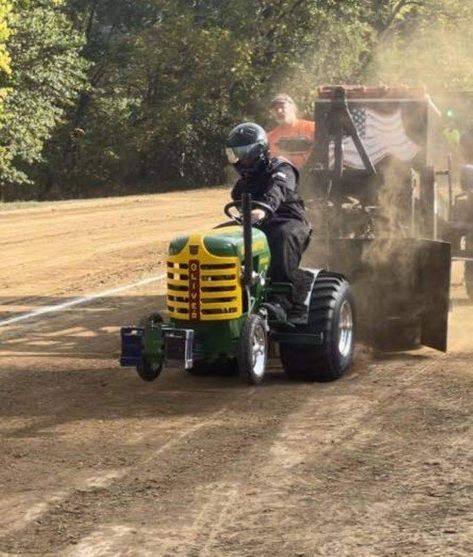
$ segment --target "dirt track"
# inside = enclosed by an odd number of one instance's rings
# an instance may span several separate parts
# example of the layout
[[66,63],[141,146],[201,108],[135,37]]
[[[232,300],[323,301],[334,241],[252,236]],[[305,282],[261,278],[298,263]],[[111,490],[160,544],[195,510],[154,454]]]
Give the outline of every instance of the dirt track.
[[[163,305],[163,283],[156,283],[62,312],[0,328],[0,554],[87,556],[338,556],[473,555],[473,444],[472,440],[473,308],[465,301],[461,287],[455,286],[449,354],[443,355],[425,349],[375,361],[360,348],[353,371],[339,382],[322,385],[289,384],[275,364],[264,386],[250,389],[234,378],[196,378],[168,368],[155,384],[142,383],[133,372],[118,368],[118,328]],[[202,191],[192,196],[186,193],[51,205],[40,208],[0,212],[0,243],[2,254],[0,281],[0,320],[39,307],[57,303],[85,293],[103,290],[162,273],[160,262],[166,241],[178,231],[218,222],[226,191]]]

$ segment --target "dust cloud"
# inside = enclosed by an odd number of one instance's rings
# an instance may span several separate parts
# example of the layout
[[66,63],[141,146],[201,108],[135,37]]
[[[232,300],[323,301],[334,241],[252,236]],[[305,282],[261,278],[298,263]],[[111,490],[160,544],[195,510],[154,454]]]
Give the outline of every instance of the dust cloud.
[[[423,87],[441,113],[428,122],[432,128],[429,140],[428,162],[438,170],[447,168],[448,156],[452,161],[454,194],[459,192],[458,176],[461,165],[468,162],[459,147],[446,142],[442,132],[447,128],[453,128],[462,133],[473,121],[473,43],[470,38],[472,27],[473,1],[439,6],[438,19],[413,26],[411,30],[402,29],[402,39],[400,33],[393,33],[385,37],[374,55],[363,82],[367,84]],[[389,241],[394,245],[399,238],[407,236],[423,236],[419,229],[423,228],[420,215],[416,216],[419,226],[412,226],[409,217],[409,204],[402,191],[408,192],[399,168],[395,165],[385,169],[385,183],[379,194],[379,236],[387,239],[389,243],[374,240],[364,254],[364,259],[373,269],[388,262],[391,255]],[[463,261],[452,265],[452,276],[449,344],[452,349],[471,349],[473,345],[473,308],[465,292]],[[406,251],[405,257],[397,257],[395,271],[400,275],[410,273],[415,253]],[[447,192],[446,180],[438,177],[437,184],[440,204],[444,205]],[[432,284],[437,280],[436,274],[432,273]]]
[[464,263],[460,261],[452,261],[451,286],[451,307],[449,325],[449,349],[457,352],[473,350],[473,302],[470,301],[465,291],[464,276]]

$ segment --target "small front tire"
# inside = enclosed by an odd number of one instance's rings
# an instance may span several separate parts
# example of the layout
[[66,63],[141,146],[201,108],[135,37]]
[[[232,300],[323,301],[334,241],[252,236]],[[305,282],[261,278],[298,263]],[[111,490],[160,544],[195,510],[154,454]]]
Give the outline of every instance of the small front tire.
[[[142,356],[141,361],[136,367],[137,373],[142,380],[149,382],[156,380],[163,368],[164,359],[157,361],[151,361],[146,356]],[[148,315],[140,320],[140,326],[144,328],[154,325],[160,325],[163,321],[162,316],[156,312]]]
[[268,341],[265,321],[258,314],[251,314],[248,318],[242,329],[239,343],[238,360],[239,374],[243,379],[251,384],[260,384],[263,380],[266,369],[268,353]]
[[148,382],[154,381],[160,374],[162,370],[163,366],[163,361],[159,362],[152,362],[147,359],[146,356],[143,356],[140,363],[136,366],[137,372],[140,378],[145,381]]

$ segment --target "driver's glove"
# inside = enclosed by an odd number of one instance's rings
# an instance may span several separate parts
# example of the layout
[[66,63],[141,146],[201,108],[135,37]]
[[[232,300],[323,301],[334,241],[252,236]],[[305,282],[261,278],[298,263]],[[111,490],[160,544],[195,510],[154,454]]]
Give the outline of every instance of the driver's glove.
[[255,224],[261,221],[265,218],[266,218],[266,212],[262,209],[256,208],[251,211],[251,224]]

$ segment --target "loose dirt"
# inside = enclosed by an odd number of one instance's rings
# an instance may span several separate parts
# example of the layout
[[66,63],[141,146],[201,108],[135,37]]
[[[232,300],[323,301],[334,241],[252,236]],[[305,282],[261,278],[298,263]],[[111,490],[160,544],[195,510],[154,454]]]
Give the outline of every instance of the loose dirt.
[[[163,306],[163,284],[148,285],[54,314],[0,328],[0,555],[141,556],[460,556],[473,555],[473,454],[472,431],[473,327],[472,308],[464,297],[460,274],[455,273],[449,354],[444,355],[425,349],[374,360],[365,348],[359,347],[353,371],[336,383],[311,385],[288,382],[275,361],[265,384],[255,389],[241,384],[236,378],[190,376],[180,369],[168,368],[154,384],[143,383],[132,370],[120,369],[117,363],[119,327]],[[200,190],[196,192],[56,204],[0,213],[2,268],[0,274],[0,319],[162,273],[162,259],[167,240],[180,231],[205,227],[221,221],[221,208],[229,194],[224,190]]]

